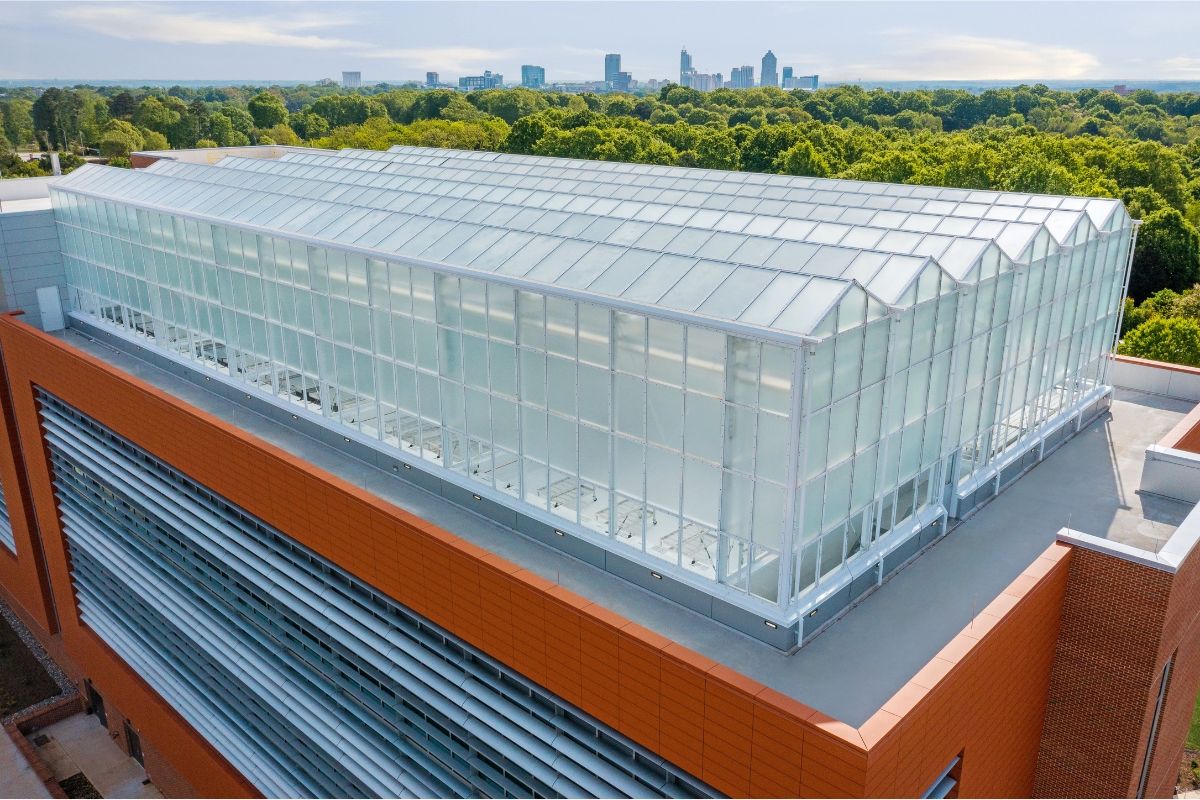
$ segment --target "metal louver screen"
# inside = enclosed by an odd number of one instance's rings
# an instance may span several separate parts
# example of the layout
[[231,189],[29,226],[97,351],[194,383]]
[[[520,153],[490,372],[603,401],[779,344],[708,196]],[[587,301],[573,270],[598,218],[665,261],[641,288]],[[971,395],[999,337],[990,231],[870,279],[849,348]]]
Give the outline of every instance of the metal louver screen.
[[6,500],[3,487],[0,487],[0,544],[6,547],[11,552],[16,553],[15,542],[12,531],[10,518],[7,509]]
[[712,796],[712,789],[435,625],[375,591],[334,564],[209,491],[55,397],[41,391],[42,418],[82,619],[259,790],[269,796],[623,796],[656,797]]

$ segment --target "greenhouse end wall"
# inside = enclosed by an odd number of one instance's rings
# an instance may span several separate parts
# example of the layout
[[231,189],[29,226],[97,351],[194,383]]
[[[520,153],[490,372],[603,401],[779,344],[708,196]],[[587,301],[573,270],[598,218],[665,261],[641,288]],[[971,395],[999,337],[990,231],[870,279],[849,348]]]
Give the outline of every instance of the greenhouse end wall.
[[1043,227],[1015,260],[991,247],[971,282],[958,281],[931,259],[887,307],[852,285],[806,344],[746,335],[666,315],[584,301],[549,286],[539,292],[484,272],[475,277],[395,255],[90,193],[67,185],[52,192],[75,311],[128,337],[288,404],[298,413],[377,444],[380,449],[563,531],[756,614],[773,626],[799,626],[808,635],[843,603],[870,587],[984,495],[979,487],[997,484],[1067,418],[1079,422],[1104,394],[1104,358],[1114,337],[1131,244],[1131,225],[1105,231],[1079,224],[1061,246]]

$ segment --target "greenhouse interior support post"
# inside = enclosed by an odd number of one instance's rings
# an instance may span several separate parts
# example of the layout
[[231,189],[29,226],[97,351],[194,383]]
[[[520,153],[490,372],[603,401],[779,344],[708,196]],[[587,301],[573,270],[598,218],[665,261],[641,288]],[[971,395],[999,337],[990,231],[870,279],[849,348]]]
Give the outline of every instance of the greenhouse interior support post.
[[[1000,425],[1007,425],[1013,413],[1013,405],[1012,390],[1015,377],[1020,337],[1017,322],[1024,310],[1023,299],[1026,293],[1026,283],[1028,279],[1028,268],[1014,264],[1012,274],[1012,284],[1010,288],[1008,314],[1004,332],[1004,349],[1002,357],[1000,384],[996,402],[997,412],[993,427],[998,430]],[[1018,288],[1020,288],[1020,302],[1016,299],[1018,295]]]
[[[810,433],[812,411],[811,404],[801,401],[802,417],[800,431],[801,448],[797,461],[797,498],[795,514],[795,570],[789,596],[790,607],[794,607],[799,594],[799,581],[803,573],[800,569],[805,542],[805,520],[807,511],[808,495],[807,479],[809,450],[808,445]],[[803,349],[803,368],[799,388],[802,398],[811,398],[811,371],[810,360],[816,351],[815,347],[809,346]],[[801,638],[803,633],[801,622]]]
[[[889,443],[892,435],[887,432],[888,422],[891,418],[890,407],[896,368],[895,357],[897,333],[901,326],[900,313],[915,314],[915,309],[908,309],[904,313],[891,308],[888,313],[888,336],[887,349],[885,357],[884,380],[881,403],[883,418],[879,427],[880,433],[879,437],[874,490],[870,517],[872,521],[872,529],[869,533],[871,540],[867,547],[873,547],[878,540],[880,527],[882,523],[881,514],[882,505],[879,501],[882,495],[881,487],[888,460]],[[893,486],[887,490],[890,494],[897,488]],[[903,430],[903,417],[901,417],[901,430]]]
[[947,394],[948,401],[942,435],[941,452],[943,458],[947,452],[953,452],[956,456],[953,460],[955,497],[959,478],[962,438],[960,428],[963,410],[965,406],[966,362],[960,355],[969,348],[962,338],[962,331],[971,329],[970,321],[962,318],[967,312],[967,298],[974,299],[972,287],[964,284],[960,284],[954,311],[954,320],[953,343],[951,348]]
[[804,447],[804,436],[808,426],[803,424],[804,396],[804,377],[807,360],[804,348],[796,348],[793,352],[793,366],[791,378],[791,411],[789,423],[789,444],[787,452],[788,463],[786,472],[785,507],[780,543],[777,603],[781,608],[790,610],[792,603],[793,570],[798,556],[796,530],[797,524],[796,507],[800,470],[801,451]]
[[[1129,249],[1118,307],[1119,309],[1115,329],[1107,338],[1111,343],[1110,353],[1114,355],[1119,345],[1124,316],[1125,302],[1128,292],[1139,229],[1142,224],[1142,220],[1133,220]],[[1106,360],[1102,383],[1107,384],[1111,362],[1111,358]]]

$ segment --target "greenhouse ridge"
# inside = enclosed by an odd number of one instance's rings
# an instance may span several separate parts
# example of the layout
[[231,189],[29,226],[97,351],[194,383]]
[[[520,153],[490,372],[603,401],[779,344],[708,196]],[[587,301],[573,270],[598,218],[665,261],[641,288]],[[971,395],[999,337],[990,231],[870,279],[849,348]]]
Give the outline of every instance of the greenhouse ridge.
[[1135,227],[1119,201],[934,188],[397,146],[388,152],[287,150],[278,158],[226,157],[213,166],[163,159],[143,171],[84,166],[52,188],[76,312],[238,384],[252,386],[336,430],[351,430],[374,446],[577,540],[803,638],[814,630],[801,622],[820,608],[818,622],[863,593],[1039,459],[1109,402],[1106,355],[1115,335]]

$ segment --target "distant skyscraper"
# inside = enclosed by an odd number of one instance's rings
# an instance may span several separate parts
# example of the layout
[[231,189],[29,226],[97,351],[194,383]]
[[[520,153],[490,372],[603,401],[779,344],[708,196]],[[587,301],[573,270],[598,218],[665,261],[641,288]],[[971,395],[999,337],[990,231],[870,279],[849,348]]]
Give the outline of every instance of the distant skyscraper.
[[778,86],[777,59],[771,50],[768,50],[761,60],[761,78],[760,85],[765,87],[768,86]]
[[620,54],[613,53],[605,54],[604,63],[604,81],[611,86],[619,80],[619,74],[621,71],[621,58]]
[[731,88],[738,89],[752,88],[755,86],[754,75],[754,67],[750,65],[745,65],[733,68],[731,74]]
[[685,86],[689,83],[688,78],[693,71],[692,58],[684,47],[680,54],[680,84]]
[[357,71],[342,71],[342,87],[348,89],[359,88],[361,85],[361,72]]
[[430,71],[426,73],[426,78],[425,82],[427,87],[434,87],[438,86],[440,82],[439,77],[439,73]]
[[545,71],[544,67],[533,65],[522,65],[521,70],[521,85],[526,88],[539,89],[545,85]]
[[782,84],[783,88],[791,88],[788,84],[792,81],[793,75],[793,68],[789,66],[785,66],[782,70]]

